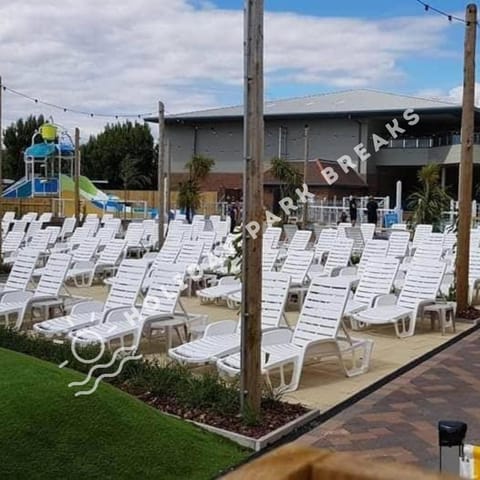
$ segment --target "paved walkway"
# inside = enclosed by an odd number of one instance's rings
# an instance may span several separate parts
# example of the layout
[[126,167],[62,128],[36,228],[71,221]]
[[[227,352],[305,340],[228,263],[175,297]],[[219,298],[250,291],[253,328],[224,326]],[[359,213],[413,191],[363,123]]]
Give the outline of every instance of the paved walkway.
[[[438,455],[437,424],[439,420],[459,420],[468,423],[467,442],[480,444],[480,332],[476,331],[431,359],[396,379],[298,439],[299,442],[343,452],[352,452],[374,460],[406,462],[432,469],[438,469]],[[407,340],[398,341],[398,348],[402,348],[402,343]]]

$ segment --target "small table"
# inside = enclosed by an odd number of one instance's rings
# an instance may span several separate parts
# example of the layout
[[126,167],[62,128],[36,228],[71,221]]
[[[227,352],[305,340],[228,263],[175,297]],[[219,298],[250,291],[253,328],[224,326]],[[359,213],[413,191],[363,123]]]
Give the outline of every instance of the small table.
[[434,324],[436,319],[438,319],[441,328],[442,336],[445,335],[445,328],[452,328],[453,333],[457,332],[456,331],[455,322],[455,309],[453,304],[449,303],[437,303],[432,305],[427,306],[423,309],[424,313],[429,313],[431,321],[432,329],[434,328]]

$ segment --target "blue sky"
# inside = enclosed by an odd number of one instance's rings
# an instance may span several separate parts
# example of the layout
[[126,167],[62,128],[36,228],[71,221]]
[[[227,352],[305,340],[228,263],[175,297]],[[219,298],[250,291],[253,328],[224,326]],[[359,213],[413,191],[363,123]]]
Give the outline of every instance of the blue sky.
[[[156,111],[159,99],[165,103],[167,114],[240,104],[243,100],[243,0],[81,0],[63,0],[61,9],[55,0],[45,0],[40,7],[37,0],[23,0],[21,10],[15,2],[0,2],[0,57],[2,61],[1,75],[5,85],[36,98],[73,109],[110,115],[110,118],[60,111],[5,92],[3,117],[6,124],[28,114],[49,114],[69,129],[79,126],[86,135],[100,131],[107,121],[115,121],[115,114],[134,114]],[[414,0],[267,0],[265,19],[265,98],[269,100],[359,88],[366,88],[459,101],[462,87],[464,25],[426,11]],[[460,16],[464,15],[465,3],[455,0],[432,0],[433,6]]]
[[[440,95],[448,95],[448,91],[463,84],[463,56],[464,24],[456,21],[450,22],[445,18],[432,11],[425,12],[424,7],[415,0],[344,0],[340,1],[324,0],[265,0],[265,12],[293,12],[300,15],[327,18],[353,18],[377,21],[381,21],[385,24],[400,17],[405,19],[426,16],[437,19],[445,23],[440,44],[442,51],[429,55],[428,50],[422,52],[422,45],[418,44],[418,55],[413,54],[398,60],[399,65],[406,74],[404,78],[374,83],[372,87],[400,93],[413,94],[431,93]],[[317,92],[332,90],[328,82],[313,85],[283,84],[267,89],[267,97],[274,98],[313,94]],[[433,0],[425,2],[447,13],[464,17],[466,2],[457,0]],[[238,10],[243,8],[243,0],[213,0],[208,2],[222,9]],[[304,41],[313,41],[307,37]]]

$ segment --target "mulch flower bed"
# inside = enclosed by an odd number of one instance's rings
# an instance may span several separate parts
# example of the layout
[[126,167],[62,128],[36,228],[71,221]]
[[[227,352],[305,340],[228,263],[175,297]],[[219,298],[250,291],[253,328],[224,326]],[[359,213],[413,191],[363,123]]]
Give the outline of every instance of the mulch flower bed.
[[475,320],[479,318],[480,318],[480,310],[472,306],[470,306],[465,309],[458,311],[456,315],[459,318],[470,320]]
[[308,412],[307,408],[299,404],[291,404],[273,400],[264,400],[262,403],[262,415],[259,425],[246,425],[244,420],[238,415],[236,416],[226,415],[216,412],[198,408],[186,408],[180,405],[174,397],[159,397],[149,392],[144,393],[140,393],[133,391],[124,384],[121,388],[151,406],[165,413],[172,414],[184,419],[193,421],[251,437],[257,439],[283,426]]

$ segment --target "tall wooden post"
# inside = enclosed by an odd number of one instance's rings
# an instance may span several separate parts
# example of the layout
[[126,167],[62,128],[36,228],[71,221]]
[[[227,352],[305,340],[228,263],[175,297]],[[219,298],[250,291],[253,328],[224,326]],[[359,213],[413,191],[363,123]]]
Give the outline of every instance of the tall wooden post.
[[459,169],[459,201],[457,247],[456,278],[457,310],[460,311],[466,308],[468,304],[469,274],[469,262],[472,198],[473,158],[474,123],[475,80],[475,54],[476,36],[477,8],[475,4],[469,4],[466,8],[466,28],[464,50],[464,77],[461,134],[461,157]]
[[[2,121],[3,111],[3,87],[2,78],[0,75],[0,202],[4,203],[3,202],[3,150],[3,125]],[[3,263],[2,246],[2,222],[4,211],[3,213],[3,207],[0,211],[0,213],[2,216],[0,219],[0,263]]]
[[164,104],[160,100],[158,103],[158,122],[159,126],[158,135],[158,156],[157,179],[158,184],[157,188],[158,192],[158,232],[159,250],[163,246],[164,238],[164,218],[165,214],[164,191],[164,160],[165,154],[164,135],[165,131]]
[[[244,156],[243,221],[242,232],[243,236],[242,299],[241,351],[241,397],[243,413],[259,414],[261,405],[261,382],[260,359],[261,324],[262,272],[263,181],[264,133],[263,106],[263,27],[264,5],[263,0],[245,0],[244,30]],[[260,226],[256,235],[252,235],[252,223]]]
[[[308,185],[307,181],[308,171],[309,144],[309,126],[305,124],[304,131],[304,161],[303,184]],[[308,219],[308,202],[307,198],[304,204],[303,221],[303,228],[305,229],[307,225]]]
[[74,140],[75,144],[75,155],[74,178],[74,200],[75,216],[77,224],[78,225],[80,221],[80,189],[79,185],[80,169],[80,131],[78,127],[75,130],[75,136]]

